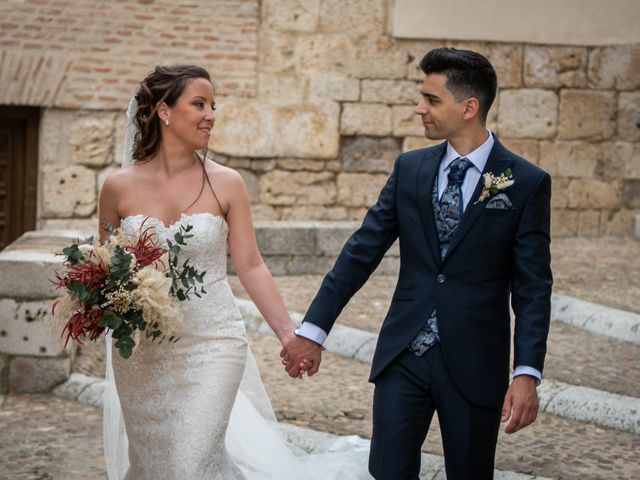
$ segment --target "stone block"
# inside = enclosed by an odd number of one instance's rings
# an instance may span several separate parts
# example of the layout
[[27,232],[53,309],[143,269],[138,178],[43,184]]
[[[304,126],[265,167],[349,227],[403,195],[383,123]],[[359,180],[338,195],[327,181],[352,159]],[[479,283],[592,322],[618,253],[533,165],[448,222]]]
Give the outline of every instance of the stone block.
[[392,119],[393,135],[398,137],[411,136],[417,136],[424,135],[424,126],[422,125],[420,117],[415,112],[415,105],[394,105],[392,108]]
[[433,49],[444,47],[446,43],[445,41],[431,40],[412,40],[395,38],[395,50],[400,51],[405,59],[406,67],[406,78],[411,80],[424,81],[425,75],[419,67],[419,63],[426,54]]
[[557,127],[557,120],[558,98],[554,92],[540,89],[519,89],[515,90],[504,90],[499,93],[498,128],[501,136],[515,138],[549,138],[555,135]]
[[321,71],[314,72],[309,72],[309,96],[312,98],[327,98],[339,101],[358,101],[360,98],[360,80],[344,75],[331,72]]
[[407,59],[406,54],[401,50],[397,49],[394,39],[387,35],[376,36],[374,35],[365,35],[355,39],[355,49],[353,52],[354,62],[353,66],[355,74],[358,78],[405,78]]
[[401,51],[396,49],[393,40],[387,36],[379,36],[371,35],[358,37],[342,33],[326,34],[307,35],[298,37],[295,50],[295,71],[307,74],[318,71],[325,71],[357,78],[404,78],[406,69],[406,58]]
[[616,126],[616,108],[617,104],[615,92],[611,92],[587,90],[562,90],[560,97],[560,108],[558,134],[558,138],[565,139],[587,139],[591,141],[609,139],[615,134]]
[[99,221],[97,215],[95,215],[88,218],[83,218],[79,219],[75,218],[51,219],[40,219],[38,222],[38,228],[45,230],[75,230],[79,232],[83,232],[82,237],[87,237],[93,235],[97,235]]
[[287,267],[287,275],[323,275],[330,271],[335,262],[335,257],[323,257],[312,255],[297,255],[292,257]]
[[293,73],[295,62],[295,36],[289,33],[278,31],[270,30],[262,31],[259,37],[261,61],[259,63],[259,69],[261,73]]
[[105,387],[105,381],[100,381],[89,384],[80,394],[78,398],[79,402],[99,408],[101,408],[103,404],[103,400]]
[[97,191],[100,192],[105,181],[108,176],[112,173],[120,169],[122,167],[114,165],[111,165],[98,172],[97,177]]
[[15,250],[5,251],[0,252],[0,289],[0,297],[19,299],[40,299],[57,297],[58,293],[49,280],[55,278],[55,269],[62,267],[62,257],[55,256],[53,252],[49,253]]
[[585,87],[587,83],[587,69],[588,57],[586,48],[576,47],[561,47],[526,45],[524,51],[524,82],[527,87],[554,88],[572,88]]
[[277,159],[269,158],[271,159],[260,158],[250,160],[248,167],[233,166],[232,168],[237,169],[247,168],[256,173],[263,172],[267,172],[271,171],[275,169],[277,165]]
[[59,357],[14,357],[10,363],[9,376],[9,391],[17,393],[37,393],[48,392],[58,385],[64,382],[69,378],[71,371],[71,357],[67,356]]
[[640,214],[636,214],[635,216],[634,214],[635,233],[635,238],[639,240],[640,240]]
[[85,217],[91,215],[96,209],[97,200],[96,189],[96,173],[84,166],[76,165],[62,165],[48,164],[42,168],[42,217],[71,217],[76,216]]
[[58,356],[64,352],[64,341],[61,337],[63,325],[55,321],[51,313],[52,300],[19,302],[12,299],[0,299],[0,351],[7,354],[14,355],[47,356],[47,357]]
[[577,236],[579,225],[579,212],[575,210],[559,209],[553,209],[551,216],[551,233],[553,237],[570,237]]
[[123,161],[125,137],[127,122],[126,113],[126,109],[115,114],[114,127],[114,150],[113,161],[114,165],[121,166]]
[[557,209],[567,208],[569,205],[569,190],[570,178],[554,178],[552,182],[552,187],[551,204],[552,208]]
[[76,164],[92,166],[104,166],[113,162],[114,154],[114,124],[115,118],[113,113],[107,112],[98,112],[94,111],[88,116],[83,115],[73,121],[70,126],[68,135],[71,152],[71,161]]
[[570,181],[568,190],[569,198],[569,208],[589,209],[590,208],[595,209],[599,208],[612,210],[620,208],[621,204],[620,188],[617,182],[607,182],[596,179],[574,179]]
[[293,221],[340,221],[348,219],[348,212],[346,208],[341,206],[336,206],[332,207],[326,206],[304,206],[283,207],[281,210],[281,214],[282,220]]
[[259,180],[256,174],[249,170],[241,169],[235,170],[240,174],[246,186],[248,192],[249,198],[251,203],[260,203],[260,185]]
[[278,220],[280,219],[280,215],[277,209],[270,205],[260,203],[251,205],[252,216],[254,220],[258,221],[265,221]]
[[390,135],[392,131],[391,121],[392,117],[392,111],[390,107],[384,104],[366,103],[347,103],[343,105],[340,126],[340,133],[344,135],[360,135],[383,136]]
[[619,209],[621,210],[606,212],[602,211],[601,222],[601,235],[607,235],[634,236],[634,217],[637,212],[625,209]]
[[596,48],[591,51],[589,55],[588,78],[590,86],[598,88],[625,90],[632,90],[640,88],[640,44],[625,45]]
[[[278,255],[267,255],[263,257],[270,271],[273,276],[283,276],[288,275],[288,267],[290,256]],[[232,272],[231,267],[228,271]]]
[[402,148],[402,152],[405,152],[421,148],[429,147],[441,144],[445,140],[434,140],[428,139],[423,136],[410,136],[403,139]]
[[303,102],[306,95],[308,79],[289,73],[268,73],[260,72],[258,75],[258,95],[263,98],[274,99],[282,99],[289,102]]
[[354,36],[365,35],[380,35],[385,32],[386,14],[387,12],[385,0],[369,0],[365,2],[358,1],[348,2],[341,0],[323,0],[321,3],[320,12],[319,31],[326,33],[338,33],[349,32],[349,34]]
[[480,53],[487,57],[494,67],[497,75],[499,88],[505,88],[520,87],[522,83],[523,57],[523,46],[518,44],[498,43],[470,42],[450,42],[449,46],[459,49],[466,49],[475,51]]
[[540,148],[540,167],[549,172],[551,176],[576,177],[593,177],[596,171],[600,155],[600,149],[598,145],[575,141],[558,141],[556,142],[542,142]]
[[335,174],[328,172],[293,172],[276,170],[260,176],[261,201],[271,205],[325,205],[334,203],[336,197]]
[[71,400],[77,400],[81,393],[90,385],[99,381],[96,377],[92,377],[81,373],[72,373],[66,382],[56,387],[53,391],[54,394],[59,397]]
[[609,142],[601,144],[600,154],[597,175],[598,177],[616,179],[640,179],[640,146],[627,142]]
[[10,358],[9,356],[2,353],[0,353],[0,409],[2,406],[2,402],[3,400],[2,395],[8,393],[8,377]]
[[301,170],[306,171],[322,171],[324,168],[326,162],[312,159],[297,159],[287,158],[277,160],[277,167],[284,170],[290,170],[297,171]]
[[323,103],[296,105],[286,105],[278,107],[275,113],[276,117],[276,129],[277,137],[274,141],[280,146],[277,150],[278,156],[283,157],[320,158],[334,158],[338,156],[339,142],[339,104],[332,102],[321,102]]
[[78,111],[70,110],[62,110],[51,108],[44,108],[42,112],[40,120],[39,137],[38,145],[39,151],[39,163],[43,166],[52,163],[68,162],[71,157],[71,149],[68,140],[68,135],[69,125],[73,122],[74,116],[78,115]]
[[338,176],[337,182],[338,194],[338,204],[355,207],[368,207],[374,204],[377,200],[379,194],[389,175],[379,174],[341,173]]
[[257,241],[261,252],[267,255],[288,255],[311,254],[316,251],[315,240],[315,227],[312,223],[307,224],[296,222],[260,222],[255,225]]
[[264,26],[274,30],[305,32],[312,32],[316,30],[318,24],[320,11],[320,0],[264,0],[262,4],[261,18]]
[[623,203],[624,207],[632,209],[640,209],[640,180],[635,179],[633,180],[627,180],[623,181],[622,196]]
[[361,100],[364,102],[370,102],[392,104],[417,104],[420,99],[420,90],[421,82],[408,80],[380,80],[364,79],[362,82],[362,95]]
[[601,212],[598,210],[581,210],[579,213],[578,236],[583,237],[595,237],[599,235],[600,227],[600,220]]
[[640,142],[640,92],[621,92],[618,97],[617,135],[619,139],[632,142]]
[[316,254],[322,256],[327,256],[336,258],[347,240],[360,225],[354,222],[342,222],[336,223],[318,225],[316,232]]
[[219,99],[216,127],[216,132],[212,137],[212,146],[216,152],[232,156],[249,157],[289,157],[312,158],[333,158],[337,156],[339,143],[338,123],[339,117],[339,107],[337,103],[330,102],[297,104],[283,103],[263,99],[251,100],[229,97],[224,99]]
[[400,152],[399,140],[391,138],[359,137],[344,137],[341,148],[341,159],[343,172],[381,172],[390,173],[393,168],[393,165]]
[[512,152],[520,156],[530,162],[537,165],[540,164],[540,144],[537,140],[521,139],[500,138],[501,143]]

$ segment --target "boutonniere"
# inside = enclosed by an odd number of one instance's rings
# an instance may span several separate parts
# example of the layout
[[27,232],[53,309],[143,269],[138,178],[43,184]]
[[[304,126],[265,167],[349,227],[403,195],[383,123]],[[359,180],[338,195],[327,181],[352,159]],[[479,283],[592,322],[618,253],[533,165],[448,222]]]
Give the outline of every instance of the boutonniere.
[[490,195],[495,194],[513,185],[515,181],[512,174],[511,169],[507,169],[498,176],[488,172],[483,175],[483,183],[484,181],[483,189],[479,198],[474,204],[480,203],[487,199]]

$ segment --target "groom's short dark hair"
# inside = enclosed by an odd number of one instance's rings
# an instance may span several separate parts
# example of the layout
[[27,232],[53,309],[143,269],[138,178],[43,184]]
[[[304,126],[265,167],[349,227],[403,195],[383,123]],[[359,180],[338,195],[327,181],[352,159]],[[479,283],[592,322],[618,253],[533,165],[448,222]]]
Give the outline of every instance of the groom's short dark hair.
[[480,119],[485,123],[490,108],[495,98],[497,89],[497,78],[495,70],[487,58],[476,52],[451,48],[438,48],[428,52],[421,60],[419,66],[426,75],[437,73],[447,76],[447,88],[458,102],[470,97],[476,97],[479,102],[479,111]]

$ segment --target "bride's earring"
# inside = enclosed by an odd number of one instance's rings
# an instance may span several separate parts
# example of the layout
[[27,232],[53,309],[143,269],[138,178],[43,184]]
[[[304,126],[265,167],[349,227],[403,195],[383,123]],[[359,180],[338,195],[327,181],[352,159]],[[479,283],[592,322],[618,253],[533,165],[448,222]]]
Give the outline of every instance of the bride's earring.
[[165,126],[169,126],[169,121],[167,118],[164,123],[165,123]]

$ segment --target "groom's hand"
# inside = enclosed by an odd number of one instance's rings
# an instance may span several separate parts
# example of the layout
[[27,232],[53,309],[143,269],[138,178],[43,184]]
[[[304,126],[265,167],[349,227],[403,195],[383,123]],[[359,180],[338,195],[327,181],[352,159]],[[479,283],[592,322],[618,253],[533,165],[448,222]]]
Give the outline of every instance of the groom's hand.
[[539,408],[539,403],[536,388],[537,381],[534,377],[527,375],[520,375],[513,378],[512,382],[506,394],[502,409],[501,420],[503,422],[509,421],[505,429],[505,433],[510,434],[515,432],[531,424],[536,419]]
[[284,346],[280,354],[286,370],[290,377],[299,377],[304,371],[305,365],[307,368],[307,372],[309,376],[315,375],[320,367],[321,359],[322,346],[310,340],[300,336],[297,336],[285,346]]

